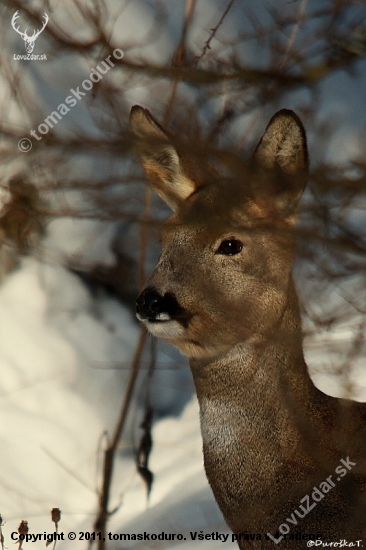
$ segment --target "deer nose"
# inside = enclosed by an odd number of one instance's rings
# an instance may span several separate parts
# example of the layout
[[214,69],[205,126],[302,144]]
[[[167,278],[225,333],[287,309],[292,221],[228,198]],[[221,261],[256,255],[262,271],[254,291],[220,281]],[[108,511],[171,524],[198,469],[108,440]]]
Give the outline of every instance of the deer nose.
[[153,287],[147,287],[136,300],[136,313],[140,320],[159,321],[167,321],[178,315],[182,311],[174,295],[169,292],[162,295]]
[[136,312],[138,316],[142,319],[155,319],[157,315],[161,310],[163,303],[163,298],[153,287],[148,287],[142,292],[136,301]]

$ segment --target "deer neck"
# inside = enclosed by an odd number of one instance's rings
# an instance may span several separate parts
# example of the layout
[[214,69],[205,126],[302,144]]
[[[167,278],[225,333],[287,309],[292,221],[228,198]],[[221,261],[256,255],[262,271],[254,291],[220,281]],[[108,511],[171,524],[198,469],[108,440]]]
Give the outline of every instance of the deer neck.
[[[312,383],[303,357],[300,314],[294,288],[291,288],[292,296],[278,326],[270,338],[253,338],[249,341],[238,344],[223,356],[210,360],[193,359],[190,363],[199,403],[205,467],[207,476],[219,504],[230,526],[234,531],[238,530],[242,520],[244,502],[258,503],[266,501],[268,493],[272,494],[279,479],[284,479],[284,485],[291,482],[286,477],[289,470],[301,473],[309,463],[308,448],[313,446],[312,439],[316,433],[318,441],[324,428],[321,421],[322,397],[326,398]],[[254,511],[249,508],[244,511],[248,518],[254,513],[252,527],[257,526],[258,507]]]
[[[261,335],[254,334],[251,338],[244,342],[239,343],[223,355],[210,359],[191,359],[190,364],[199,401],[206,399],[229,402],[238,402],[242,407],[246,395],[260,394],[263,390],[267,398],[273,401],[282,399],[282,391],[288,390],[301,397],[301,402],[304,402],[304,391],[308,394],[314,387],[309,376],[306,364],[303,357],[301,323],[298,302],[295,289],[292,281],[290,281],[289,297],[286,306],[278,323],[269,334]],[[266,404],[262,402],[261,407]]]
[[310,378],[303,355],[300,313],[295,289],[291,280],[288,303],[279,322],[270,335],[263,337],[253,336],[250,340],[237,344],[224,355],[210,360],[192,359],[190,363],[201,413],[201,426],[204,446],[216,429],[221,420],[236,429],[236,439],[240,442],[245,436],[249,440],[271,437],[276,442],[279,453],[289,454],[288,439],[300,441],[303,426],[312,431],[324,430],[321,420],[322,412],[329,405],[325,404],[327,397],[316,388]]

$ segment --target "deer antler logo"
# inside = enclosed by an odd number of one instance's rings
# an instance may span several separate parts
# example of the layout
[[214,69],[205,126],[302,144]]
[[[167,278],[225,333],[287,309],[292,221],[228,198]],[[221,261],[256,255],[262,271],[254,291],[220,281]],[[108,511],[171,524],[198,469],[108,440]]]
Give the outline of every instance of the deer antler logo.
[[26,53],[32,53],[34,48],[35,42],[39,35],[43,31],[47,24],[49,20],[48,16],[45,12],[44,16],[44,22],[42,28],[34,31],[32,36],[27,36],[27,28],[24,32],[20,31],[19,27],[20,26],[16,27],[16,21],[19,16],[19,9],[14,13],[11,24],[13,28],[22,38],[25,42]]

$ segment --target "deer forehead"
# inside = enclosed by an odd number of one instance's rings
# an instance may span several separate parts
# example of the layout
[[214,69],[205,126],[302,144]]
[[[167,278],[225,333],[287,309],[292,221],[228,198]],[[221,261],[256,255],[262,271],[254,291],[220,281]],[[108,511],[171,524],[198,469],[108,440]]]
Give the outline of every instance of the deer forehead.
[[202,248],[214,248],[219,245],[222,240],[235,238],[242,239],[246,242],[254,239],[256,243],[263,239],[264,231],[268,232],[272,227],[269,220],[260,216],[260,210],[258,207],[258,216],[255,218],[249,214],[249,210],[255,210],[257,205],[248,205],[247,210],[234,208],[230,211],[210,213],[205,209],[186,212],[177,212],[165,222],[161,229],[161,238],[164,251],[169,248],[169,251],[178,250],[183,247],[189,247],[197,251]]
[[183,202],[173,215],[166,221],[162,228],[163,243],[179,236],[184,242],[196,236],[208,241],[213,241],[222,235],[239,233],[247,229],[256,227],[262,222],[265,215],[263,210],[247,193],[241,186],[226,182],[222,182],[199,188],[196,192]]
[[164,250],[172,252],[177,251],[181,254],[183,248],[192,250],[201,251],[206,248],[213,249],[222,239],[238,238],[245,233],[245,226],[235,222],[234,219],[211,219],[207,222],[204,215],[196,216],[194,222],[185,220],[184,218],[177,218],[170,220],[162,227],[161,234],[162,245]]

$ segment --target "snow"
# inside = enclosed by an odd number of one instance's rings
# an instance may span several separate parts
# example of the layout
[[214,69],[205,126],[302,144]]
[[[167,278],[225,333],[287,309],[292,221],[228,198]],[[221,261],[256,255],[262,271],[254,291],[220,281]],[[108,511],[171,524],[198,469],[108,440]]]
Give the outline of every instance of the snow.
[[[0,282],[0,512],[5,523],[2,528],[7,549],[12,544],[11,535],[22,519],[28,520],[31,533],[53,532],[54,527],[50,520],[50,509],[57,506],[63,511],[59,529],[65,533],[93,531],[101,478],[102,451],[106,444],[106,431],[111,436],[118,417],[128,377],[128,370],[138,337],[138,326],[132,314],[116,300],[105,294],[94,296],[79,278],[67,269],[76,257],[86,268],[96,263],[111,265],[115,259],[110,244],[117,228],[112,223],[62,218],[48,224],[40,255],[23,259],[17,269]],[[153,384],[152,400],[158,415],[153,430],[154,446],[149,463],[155,479],[149,501],[144,483],[136,471],[133,453],[142,407],[146,369],[142,373],[126,432],[119,449],[114,474],[110,508],[119,507],[107,526],[111,533],[183,533],[187,540],[178,543],[183,550],[212,549],[212,541],[192,541],[189,532],[229,532],[210,490],[204,473],[197,401],[193,393],[192,382],[186,364],[175,352],[161,345],[158,362],[161,367]],[[337,115],[352,122],[350,127],[343,125],[328,145],[327,159],[345,163],[352,156],[362,157],[364,148],[359,132],[365,122],[363,80],[350,88],[348,76],[336,74],[323,89],[325,99],[320,109],[323,118]],[[43,65],[30,65],[23,86],[30,98],[39,98],[39,123],[63,100],[71,87],[79,85],[87,68],[67,55]],[[306,356],[317,385],[332,395],[342,395],[342,379],[337,374],[338,364],[347,359],[347,350],[354,333],[347,324],[330,334],[320,333],[306,340]],[[115,13],[113,32],[114,44],[144,42],[154,21],[154,14],[147,1],[128,2],[124,11],[113,1],[108,2]],[[168,31],[151,44],[147,42],[143,54],[158,63],[170,55],[179,36],[177,21],[181,22],[185,5],[183,1],[169,16]],[[164,81],[165,93],[156,94],[144,84],[125,91],[126,105],[137,103],[162,109],[169,91]],[[213,1],[199,1],[199,20],[192,32],[193,40],[202,46],[217,19]],[[94,128],[86,102],[81,101],[57,128],[62,133],[75,128]],[[352,373],[353,396],[366,401],[366,374],[361,358]],[[10,104],[8,119],[28,135],[33,121],[23,119],[25,114]],[[177,542],[130,542],[123,548],[176,548]],[[59,548],[86,548],[86,542],[77,540],[58,543]],[[0,204],[3,208],[10,198],[5,183],[1,187]],[[90,160],[84,157],[78,168],[83,175]],[[235,16],[234,12],[225,29],[229,37]],[[80,25],[70,20],[69,28],[80,34]],[[18,38],[9,33],[11,54]],[[118,541],[110,543],[110,548],[121,548],[123,544]],[[141,52],[137,47],[130,52],[138,59]],[[1,94],[10,93],[3,80]],[[237,548],[230,538],[224,547]],[[195,101],[194,93],[187,89],[186,96]],[[313,155],[322,148],[311,147]],[[10,153],[2,146],[3,157]],[[325,295],[322,306],[330,300]],[[265,115],[260,123],[266,125]]]
[[[90,506],[85,509],[85,502],[95,503],[95,451],[100,437],[106,427],[102,414],[95,405],[97,391],[113,389],[120,380],[119,372],[95,371],[78,358],[80,352],[68,337],[67,330],[72,326],[81,328],[92,324],[90,301],[80,281],[62,268],[52,268],[40,264],[34,259],[23,260],[22,267],[5,281],[0,291],[0,359],[2,376],[1,399],[1,417],[5,423],[0,433],[3,469],[0,475],[0,506],[4,519],[28,519],[37,526],[37,518],[44,516],[52,506],[57,506],[69,513],[91,513]],[[50,269],[59,278],[58,290],[73,299],[73,304],[65,302],[65,310],[54,307],[59,297],[53,285],[43,284]],[[93,331],[94,345],[105,343],[105,328],[102,323]],[[111,391],[116,406],[120,392]],[[126,340],[132,338],[126,325]]]
[[[63,511],[59,531],[92,531],[93,520],[97,505],[97,488],[100,481],[100,450],[105,445],[104,432],[112,432],[121,405],[127,372],[110,366],[128,361],[136,344],[138,330],[129,313],[113,299],[100,297],[97,312],[95,301],[79,278],[61,266],[49,265],[32,258],[22,260],[20,268],[5,280],[0,289],[0,361],[2,376],[0,400],[1,431],[0,510],[6,523],[3,527],[5,542],[9,544],[11,532],[16,531],[21,519],[29,521],[30,532],[54,532],[49,517],[50,508],[58,507]],[[122,506],[110,523],[111,533],[134,533],[142,529],[155,533],[157,528],[172,532],[187,532],[187,526],[194,530],[221,528],[222,532],[228,532],[221,515],[214,501],[203,472],[201,442],[198,420],[198,406],[195,398],[188,403],[181,417],[169,417],[157,422],[154,432],[154,449],[150,465],[155,477],[154,488],[148,504],[144,484],[136,471],[131,453],[123,454],[123,442],[117,462],[114,483],[118,488],[112,492],[111,508],[122,500]],[[75,548],[76,542],[60,543]],[[195,548],[191,541],[182,547]]]

